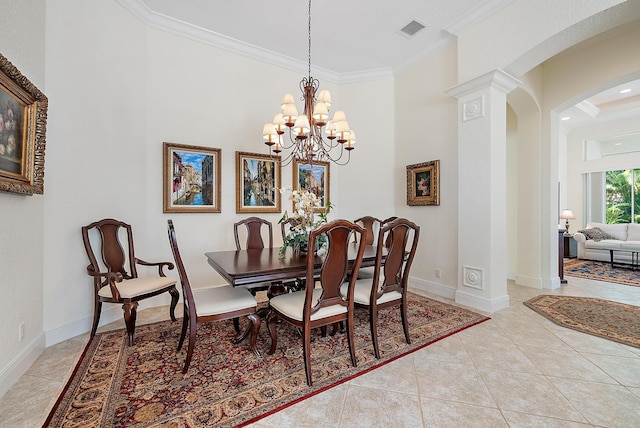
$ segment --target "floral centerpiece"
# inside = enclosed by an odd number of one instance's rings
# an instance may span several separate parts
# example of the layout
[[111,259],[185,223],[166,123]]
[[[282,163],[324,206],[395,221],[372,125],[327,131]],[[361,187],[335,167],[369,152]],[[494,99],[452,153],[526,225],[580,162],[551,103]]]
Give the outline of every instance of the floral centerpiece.
[[[324,210],[316,214],[316,210],[321,207],[321,203],[316,194],[308,190],[304,191],[291,190],[289,187],[283,189],[279,189],[281,193],[292,191],[288,199],[292,201],[294,208],[294,212],[290,217],[286,210],[279,222],[280,224],[290,218],[294,219],[290,231],[285,237],[279,252],[279,257],[284,257],[287,248],[292,248],[295,253],[307,252],[309,233],[323,224],[327,222],[327,216],[332,206],[328,200]],[[322,235],[318,237],[314,251],[318,252],[323,250],[326,246],[326,236]]]

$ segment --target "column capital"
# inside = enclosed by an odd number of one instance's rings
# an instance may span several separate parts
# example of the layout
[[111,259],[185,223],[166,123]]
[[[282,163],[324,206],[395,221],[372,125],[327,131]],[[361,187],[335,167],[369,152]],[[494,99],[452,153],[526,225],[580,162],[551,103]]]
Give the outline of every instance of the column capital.
[[459,99],[468,95],[489,87],[499,90],[506,94],[510,92],[522,84],[523,83],[519,80],[500,69],[497,69],[468,81],[448,89],[445,92],[450,95]]

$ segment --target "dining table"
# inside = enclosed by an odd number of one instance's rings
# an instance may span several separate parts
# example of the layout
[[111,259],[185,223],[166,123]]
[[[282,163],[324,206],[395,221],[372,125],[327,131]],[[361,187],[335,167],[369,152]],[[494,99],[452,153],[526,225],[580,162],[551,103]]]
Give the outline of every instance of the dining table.
[[[296,254],[288,247],[281,258],[280,253],[280,246],[272,248],[219,251],[205,253],[209,264],[230,284],[234,286],[246,286],[250,288],[252,284],[284,281],[302,278],[306,275],[307,254]],[[365,247],[361,267],[367,267],[375,265],[377,247],[368,245]],[[348,259],[354,261],[356,257],[358,244],[350,243],[348,250]],[[315,255],[315,266],[318,273],[324,258],[319,255]]]

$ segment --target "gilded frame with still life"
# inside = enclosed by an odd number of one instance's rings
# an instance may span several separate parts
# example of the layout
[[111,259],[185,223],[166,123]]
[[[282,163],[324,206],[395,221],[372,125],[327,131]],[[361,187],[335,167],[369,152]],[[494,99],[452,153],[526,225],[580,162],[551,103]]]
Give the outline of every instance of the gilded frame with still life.
[[422,163],[409,165],[406,167],[407,175],[407,205],[411,206],[436,205],[440,205],[440,181],[439,160],[436,160]]

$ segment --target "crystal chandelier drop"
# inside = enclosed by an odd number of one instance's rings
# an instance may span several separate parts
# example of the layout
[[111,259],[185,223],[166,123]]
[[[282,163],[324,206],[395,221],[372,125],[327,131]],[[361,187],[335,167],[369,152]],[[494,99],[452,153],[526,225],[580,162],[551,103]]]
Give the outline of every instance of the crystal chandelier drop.
[[329,121],[329,108],[331,104],[331,96],[329,90],[322,90],[318,92],[319,84],[318,80],[311,77],[311,0],[309,0],[308,17],[308,77],[304,77],[299,84],[303,95],[301,99],[304,103],[303,114],[298,114],[293,95],[289,93],[285,94],[281,102],[282,113],[276,114],[272,123],[265,123],[263,130],[263,138],[272,155],[278,155],[284,150],[290,150],[289,154],[280,158],[281,165],[289,165],[294,159],[312,165],[320,161],[329,161],[341,165],[347,164],[356,141],[355,133],[350,129],[344,112],[339,110],[335,111],[333,118]]

